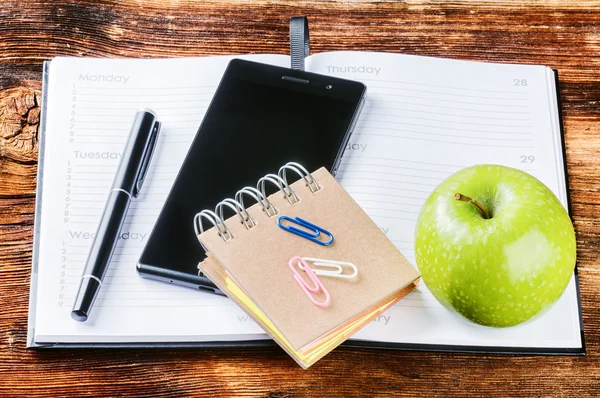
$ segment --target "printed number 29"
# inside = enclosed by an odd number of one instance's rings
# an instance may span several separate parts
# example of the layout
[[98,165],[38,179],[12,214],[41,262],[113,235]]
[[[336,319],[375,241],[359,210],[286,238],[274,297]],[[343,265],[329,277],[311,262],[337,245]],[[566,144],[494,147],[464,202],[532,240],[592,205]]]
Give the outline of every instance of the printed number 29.
[[527,86],[528,84],[528,83],[527,79],[513,79],[514,83],[514,86]]
[[521,163],[534,163],[535,161],[535,156],[531,155],[520,155]]

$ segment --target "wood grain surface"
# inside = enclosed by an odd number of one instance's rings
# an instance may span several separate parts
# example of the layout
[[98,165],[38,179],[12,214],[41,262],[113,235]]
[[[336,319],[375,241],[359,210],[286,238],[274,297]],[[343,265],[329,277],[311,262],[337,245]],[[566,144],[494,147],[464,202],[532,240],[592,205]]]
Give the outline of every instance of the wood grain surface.
[[[113,395],[164,396],[197,395],[267,397],[333,396],[358,397],[379,395],[476,396],[600,396],[600,188],[600,140],[598,124],[600,117],[600,1],[493,1],[319,2],[247,1],[37,1],[0,1],[0,394],[7,396],[40,395]],[[113,350],[99,349],[39,351],[25,350],[37,162],[37,146],[42,62],[58,55],[105,57],[166,57],[242,53],[288,53],[288,17],[303,14],[310,18],[312,52],[347,49],[396,52],[487,61],[544,64],[558,69],[562,88],[568,169],[574,222],[578,238],[578,264],[587,352],[586,357],[552,357],[505,355],[478,355],[339,348],[309,370],[304,372],[280,348],[242,349]]]

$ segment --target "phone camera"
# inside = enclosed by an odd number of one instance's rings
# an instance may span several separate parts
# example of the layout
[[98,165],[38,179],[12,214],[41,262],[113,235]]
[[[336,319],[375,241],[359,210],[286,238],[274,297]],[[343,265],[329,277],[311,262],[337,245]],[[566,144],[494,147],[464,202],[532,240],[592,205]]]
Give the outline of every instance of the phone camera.
[[332,85],[327,85],[326,84],[325,89],[331,90],[329,89],[332,89]]

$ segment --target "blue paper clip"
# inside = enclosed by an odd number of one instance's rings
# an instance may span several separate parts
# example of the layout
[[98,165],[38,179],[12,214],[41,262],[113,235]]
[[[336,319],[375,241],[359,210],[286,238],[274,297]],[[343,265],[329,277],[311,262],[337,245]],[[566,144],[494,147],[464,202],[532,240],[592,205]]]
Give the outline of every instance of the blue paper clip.
[[[285,230],[324,246],[328,246],[332,244],[334,240],[334,238],[332,234],[326,230],[303,219],[299,217],[293,218],[286,216],[278,216],[277,223],[279,227]],[[292,225],[286,226],[282,224],[282,220],[286,220],[293,224],[294,224],[302,227],[306,229],[300,229]],[[329,236],[329,241],[323,241],[319,239],[321,232]],[[304,230],[308,229],[309,231]]]

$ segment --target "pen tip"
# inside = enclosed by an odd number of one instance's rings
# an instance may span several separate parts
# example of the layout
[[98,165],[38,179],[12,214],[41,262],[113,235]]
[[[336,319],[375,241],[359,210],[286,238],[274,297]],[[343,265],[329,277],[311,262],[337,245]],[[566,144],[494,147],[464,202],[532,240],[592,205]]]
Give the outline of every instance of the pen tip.
[[71,315],[74,320],[80,322],[84,322],[87,320],[88,316],[84,311],[80,310],[75,310],[71,312]]
[[72,310],[71,315],[74,320],[80,322],[85,322],[88,318],[101,285],[101,283],[98,278],[91,275],[83,275],[80,284],[78,291]]

